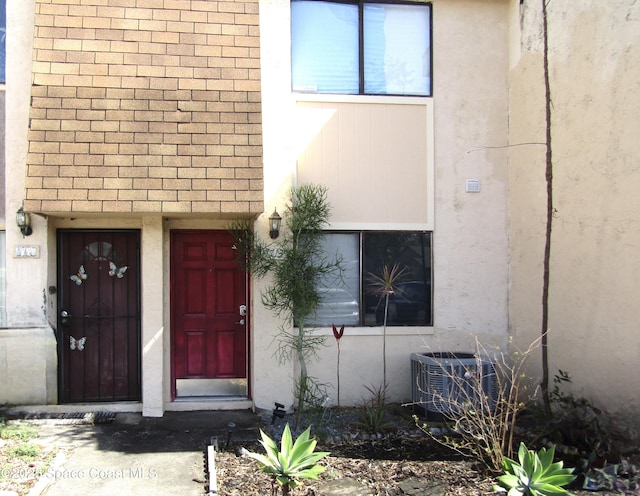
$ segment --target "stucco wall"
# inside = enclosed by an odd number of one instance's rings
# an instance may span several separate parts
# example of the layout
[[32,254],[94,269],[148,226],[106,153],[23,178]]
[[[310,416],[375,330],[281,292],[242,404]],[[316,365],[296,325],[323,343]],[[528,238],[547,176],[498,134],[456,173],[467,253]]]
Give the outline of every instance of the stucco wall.
[[[22,204],[24,197],[24,165],[26,161],[29,94],[29,87],[31,79],[31,55],[33,31],[28,28],[33,24],[34,8],[32,3],[7,0],[7,67],[12,67],[7,73],[6,95],[5,178],[6,183],[5,196],[5,203],[7,215],[10,219],[7,226],[6,243],[7,249],[7,323],[9,327],[37,327],[46,325],[43,299],[46,291],[46,266],[40,262],[47,257],[46,242],[46,220],[37,216],[32,216],[33,234],[27,238],[23,237],[15,224],[15,213]],[[15,247],[21,245],[31,245],[40,247],[40,258],[20,259],[14,257]]]
[[[629,413],[638,420],[639,403],[637,379],[640,375],[638,325],[638,295],[640,291],[640,263],[637,256],[640,234],[636,202],[640,178],[637,143],[640,132],[640,95],[637,75],[640,70],[640,4],[631,0],[603,2],[588,0],[580,2],[548,2],[550,84],[552,104],[553,202],[555,210],[551,241],[549,339],[550,375],[565,369],[572,377],[572,391],[613,412]],[[541,300],[543,237],[545,209],[544,150],[537,144],[545,139],[540,2],[527,1],[520,7],[512,1],[512,13],[520,18],[522,45],[512,44],[510,83],[510,194],[511,284],[510,301],[511,331],[520,343],[533,339],[541,332]]]
[[0,329],[0,377],[4,379],[0,381],[0,404],[18,405],[31,404],[44,404],[57,401],[57,380],[55,372],[57,367],[56,348],[56,342],[53,332],[50,328],[22,328],[20,329]]
[[[434,290],[434,327],[425,328],[396,328],[388,330],[387,359],[390,401],[405,401],[410,398],[409,359],[410,352],[433,350],[473,350],[476,335],[486,346],[507,345],[507,150],[507,88],[508,58],[507,1],[437,0],[433,2],[434,84],[433,110],[434,196],[431,201],[435,211],[433,256]],[[295,104],[290,91],[289,0],[261,0],[260,9],[262,88],[263,92],[264,190],[265,213],[257,220],[256,230],[266,236],[266,219],[275,206],[283,208],[285,196],[294,179],[296,156],[291,138],[295,124]],[[31,240],[43,246],[52,245],[55,227],[120,226],[131,223],[143,229],[143,255],[148,243],[153,266],[160,262],[159,240],[163,239],[164,278],[156,271],[142,281],[146,292],[143,298],[143,361],[145,414],[158,415],[168,406],[170,377],[166,305],[163,320],[158,317],[159,295],[148,287],[164,285],[163,298],[167,301],[167,261],[166,230],[171,227],[213,227],[206,220],[172,220],[165,222],[151,216],[145,219],[108,219],[50,220],[48,230],[45,220],[38,217]],[[274,358],[274,338],[281,323],[262,307],[259,294],[269,280],[252,281],[251,324],[251,385],[256,407],[272,409],[274,400],[291,406],[293,381],[296,371],[291,364],[279,365]],[[367,392],[365,387],[381,383],[382,330],[378,328],[349,328],[341,344],[341,403],[357,404]],[[31,310],[46,325],[42,293],[55,278],[53,255],[44,251],[39,265],[21,260],[13,270],[14,284],[31,274],[12,302],[19,304],[28,302],[30,310],[16,315],[30,315]],[[16,73],[16,133],[10,140],[14,146],[12,178],[16,193],[8,202],[9,211],[16,211],[24,189],[24,165],[26,161],[28,91],[22,91],[30,79],[30,65]],[[336,348],[327,328],[328,345],[309,372],[323,382],[335,384]],[[33,17],[33,5],[9,0],[16,10],[28,10],[22,22]],[[480,193],[465,193],[465,179],[480,179]],[[25,42],[22,53],[29,53],[29,42]],[[186,404],[177,402],[170,407],[179,408]],[[50,365],[48,378],[56,370]],[[47,301],[51,309],[55,308],[53,300]],[[190,403],[189,408],[203,406]],[[214,226],[224,228],[221,221]]]
[[[500,0],[486,2],[437,0],[433,2],[434,107],[435,193],[433,200],[435,215],[433,255],[434,277],[434,326],[427,328],[392,328],[387,333],[387,375],[390,401],[410,400],[410,353],[429,350],[474,350],[476,335],[488,347],[507,345],[507,149],[508,2]],[[284,205],[284,195],[294,179],[295,150],[285,137],[292,135],[296,124],[290,91],[289,4],[288,0],[262,0],[260,4],[261,34],[266,217],[277,206]],[[292,381],[295,373],[291,366],[278,366],[273,357],[275,335],[280,324],[259,304],[259,292],[269,281],[258,281],[254,286],[253,321],[254,398],[257,406],[271,408],[275,400],[290,406]],[[341,343],[341,404],[358,404],[368,393],[365,387],[379,385],[382,379],[382,328],[347,328]],[[330,328],[319,331],[327,336],[327,347],[320,350],[320,360],[312,364],[309,373],[330,386],[328,390],[335,403],[336,347]],[[465,193],[465,179],[480,179],[481,193]],[[264,215],[258,220],[257,230],[266,232]]]
[[[26,160],[29,94],[31,67],[32,31],[29,27],[33,24],[34,6],[32,2],[7,0],[7,22],[6,65],[12,69],[7,71],[5,137],[5,186],[3,200],[7,219],[6,228],[6,287],[7,329],[0,329],[0,378],[7,378],[0,387],[0,403],[44,403],[55,400],[57,394],[55,337],[47,324],[46,313],[47,295],[46,291],[47,225],[46,220],[36,216],[32,217],[33,235],[24,238],[15,224],[15,213],[22,204],[24,188],[24,164]],[[36,246],[40,257],[34,258],[15,258],[16,246]]]

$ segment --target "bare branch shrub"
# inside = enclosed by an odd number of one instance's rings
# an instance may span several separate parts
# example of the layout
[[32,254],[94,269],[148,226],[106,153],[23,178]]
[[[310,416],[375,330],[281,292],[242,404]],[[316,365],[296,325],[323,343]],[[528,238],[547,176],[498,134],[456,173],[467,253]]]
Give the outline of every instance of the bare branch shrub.
[[526,376],[525,372],[527,363],[540,344],[540,337],[524,351],[496,352],[491,354],[476,340],[475,364],[461,365],[461,361],[454,359],[440,361],[439,370],[430,373],[440,376],[445,387],[440,391],[420,391],[426,394],[430,405],[435,406],[448,425],[447,435],[442,435],[441,430],[414,416],[420,429],[435,440],[465,456],[473,457],[483,462],[489,470],[498,473],[502,471],[502,462],[505,457],[512,458],[514,451],[514,429],[518,415],[530,402],[534,401],[538,388],[537,383]]

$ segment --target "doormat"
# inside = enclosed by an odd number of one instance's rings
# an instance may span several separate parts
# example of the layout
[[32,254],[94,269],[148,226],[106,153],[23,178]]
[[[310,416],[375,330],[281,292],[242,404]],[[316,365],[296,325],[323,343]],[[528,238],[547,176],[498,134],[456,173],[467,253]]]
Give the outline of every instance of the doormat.
[[5,416],[5,418],[12,419],[43,421],[55,424],[84,425],[90,425],[105,424],[112,423],[115,419],[117,415],[113,412],[87,412],[65,413],[39,412],[23,412],[23,413]]

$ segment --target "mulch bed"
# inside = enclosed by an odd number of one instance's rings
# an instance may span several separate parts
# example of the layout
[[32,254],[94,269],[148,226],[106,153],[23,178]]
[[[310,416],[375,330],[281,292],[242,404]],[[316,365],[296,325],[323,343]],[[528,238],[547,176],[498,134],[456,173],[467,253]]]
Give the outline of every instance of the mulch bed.
[[[331,452],[320,463],[327,468],[318,481],[306,481],[291,492],[291,496],[324,496],[329,483],[336,480],[355,480],[368,496],[424,495],[461,496],[494,496],[495,474],[491,474],[481,463],[465,457],[430,438],[416,427],[410,411],[399,407],[389,409],[389,418],[394,428],[382,435],[371,435],[354,426],[360,412],[356,409],[343,409],[329,417],[301,419],[299,429],[292,428],[294,439],[308,425],[312,424],[312,432],[319,440],[316,450]],[[223,496],[272,495],[272,482],[269,476],[260,472],[258,462],[242,454],[246,450],[264,453],[262,446],[257,443],[232,444],[216,454],[217,493]],[[277,442],[286,422],[294,423],[294,419],[288,418],[271,423],[271,418],[266,415],[263,419],[263,430]],[[570,492],[576,496],[609,496],[617,493],[583,491],[577,487]]]
[[[447,496],[460,495],[492,495],[493,479],[472,462],[460,457],[425,437],[417,438],[390,435],[375,441],[356,440],[352,442],[317,446],[319,451],[330,451],[330,455],[320,462],[327,468],[319,481],[304,481],[304,485],[295,489],[292,494],[298,496],[315,496],[323,493],[323,484],[334,479],[353,479],[365,486],[371,495],[400,495],[407,494],[401,487],[403,481],[421,481],[426,486],[445,485]],[[271,478],[259,471],[257,462],[241,454],[242,448],[263,453],[263,448],[258,444],[221,451],[216,454],[218,493],[222,495],[271,495]]]

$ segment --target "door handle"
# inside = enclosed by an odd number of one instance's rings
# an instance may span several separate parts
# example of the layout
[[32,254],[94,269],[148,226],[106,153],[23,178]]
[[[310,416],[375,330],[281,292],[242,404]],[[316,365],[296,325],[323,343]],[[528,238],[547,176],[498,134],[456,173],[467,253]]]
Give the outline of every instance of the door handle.
[[62,318],[66,318],[71,317],[73,316],[66,311],[67,310],[62,310],[60,315],[61,315]]
[[245,323],[245,319],[240,319],[240,321],[239,322],[235,322],[235,325],[244,325]]

